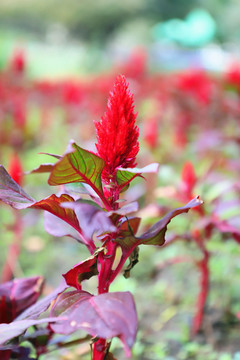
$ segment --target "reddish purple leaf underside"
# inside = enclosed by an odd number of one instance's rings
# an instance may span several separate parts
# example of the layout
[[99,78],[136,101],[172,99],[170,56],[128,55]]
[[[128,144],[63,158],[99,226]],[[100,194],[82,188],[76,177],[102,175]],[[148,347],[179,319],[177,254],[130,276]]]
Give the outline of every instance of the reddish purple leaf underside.
[[36,201],[32,198],[32,197],[25,193],[25,192],[11,177],[6,170],[1,164],[0,167],[0,200],[17,209],[23,209],[28,207]]
[[108,232],[115,232],[117,229],[113,224],[107,213],[94,203],[89,201],[88,202],[82,201],[78,201],[70,203],[62,204],[63,207],[69,208],[74,210],[78,219],[78,220],[86,238],[91,239],[94,233],[98,235]]
[[12,322],[9,324],[0,324],[0,345],[2,345],[7,341],[12,339],[15,337],[20,335],[26,331],[29,327],[40,324],[44,323],[48,323],[56,321],[59,321],[59,318],[55,318],[51,317],[52,318],[47,318],[35,320],[21,320]]
[[48,295],[41,299],[36,302],[36,303],[29,307],[22,313],[18,316],[16,320],[24,320],[28,319],[30,320],[38,318],[38,317],[48,309],[52,302],[56,299],[58,295],[64,291],[67,287],[66,283],[62,278],[62,281],[58,287]]
[[123,248],[124,252],[128,252],[132,250],[137,246],[142,244],[149,245],[156,245],[160,246],[164,244],[165,240],[165,235],[167,228],[167,226],[172,219],[176,216],[180,214],[188,212],[192,208],[201,205],[202,201],[197,197],[192,199],[189,203],[182,207],[176,209],[170,212],[166,215],[159,221],[155,224],[147,231],[139,237],[135,237],[130,225],[126,231],[125,227],[116,240],[120,245]]
[[124,344],[126,353],[128,356],[131,348],[135,341],[137,329],[137,316],[134,301],[132,295],[128,292],[119,292],[102,294],[97,296],[93,296],[85,291],[72,291],[60,295],[55,304],[51,312],[51,316],[62,316],[67,318],[67,320],[60,321],[51,325],[52,330],[57,333],[70,334],[78,329],[84,330],[91,335],[106,339],[111,338],[116,336],[120,338]]
[[43,286],[43,277],[31,277],[29,278],[23,278],[15,279],[12,281],[7,282],[0,285],[0,323],[8,323],[12,321],[19,315],[27,308],[36,302],[38,298],[41,293]]

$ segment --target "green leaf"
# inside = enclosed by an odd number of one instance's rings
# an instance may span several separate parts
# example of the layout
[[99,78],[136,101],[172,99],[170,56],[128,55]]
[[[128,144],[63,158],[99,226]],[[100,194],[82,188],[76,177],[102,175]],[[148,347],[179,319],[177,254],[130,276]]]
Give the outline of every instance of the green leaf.
[[146,173],[155,173],[158,171],[159,165],[160,164],[154,163],[148,165],[143,168],[118,168],[116,175],[117,184],[122,188],[128,185],[132,180],[138,176],[141,176],[141,174]]
[[49,185],[58,185],[76,182],[81,182],[85,183],[89,185],[98,193],[103,193],[101,179],[101,174],[103,169],[105,165],[105,161],[96,155],[88,151],[81,148],[75,143],[70,143],[70,150],[55,164],[51,173],[48,181]]

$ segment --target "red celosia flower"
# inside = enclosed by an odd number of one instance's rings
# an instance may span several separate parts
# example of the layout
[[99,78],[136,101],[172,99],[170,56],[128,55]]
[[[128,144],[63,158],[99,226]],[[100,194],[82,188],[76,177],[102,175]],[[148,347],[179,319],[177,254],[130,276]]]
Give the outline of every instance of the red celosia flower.
[[13,179],[16,182],[20,185],[22,185],[23,179],[23,171],[21,162],[17,153],[14,153],[11,157],[9,163],[8,171],[10,175]]
[[96,146],[98,154],[101,158],[105,160],[106,165],[103,171],[103,179],[107,184],[114,177],[116,170],[119,167],[127,168],[136,166],[136,156],[139,150],[138,135],[139,137],[139,130],[135,123],[137,114],[134,112],[133,97],[128,88],[128,84],[124,76],[120,75],[116,79],[113,90],[109,96],[106,112],[99,122],[95,123],[97,134],[97,142]]

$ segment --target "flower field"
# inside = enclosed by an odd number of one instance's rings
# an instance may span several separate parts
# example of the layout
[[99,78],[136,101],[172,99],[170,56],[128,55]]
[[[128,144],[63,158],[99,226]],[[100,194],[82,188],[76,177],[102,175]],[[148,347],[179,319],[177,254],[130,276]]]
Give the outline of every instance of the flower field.
[[240,185],[239,180],[240,162],[240,64],[234,64],[223,73],[211,73],[198,69],[165,73],[150,71],[146,53],[142,51],[135,51],[126,63],[116,65],[106,73],[58,80],[32,80],[28,74],[26,56],[22,50],[17,50],[0,75],[0,226],[1,230],[0,339],[0,359],[82,359],[105,360],[131,358],[145,360],[163,359],[168,360],[180,359],[235,360],[240,359],[240,269],[239,265],[240,243]]

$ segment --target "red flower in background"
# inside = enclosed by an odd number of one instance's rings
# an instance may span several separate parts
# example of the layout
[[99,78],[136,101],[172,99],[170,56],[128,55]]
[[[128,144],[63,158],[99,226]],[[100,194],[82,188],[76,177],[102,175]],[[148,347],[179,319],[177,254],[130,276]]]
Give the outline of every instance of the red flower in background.
[[[180,191],[180,197],[182,201],[189,201],[195,196],[194,191],[195,185],[196,185],[198,181],[193,164],[189,161],[186,161],[184,165],[182,170],[181,179],[182,181]],[[199,213],[202,217],[204,214],[204,209],[201,205],[201,207],[196,207],[192,209]]]
[[122,72],[129,78],[139,80],[146,74],[147,68],[147,53],[144,48],[137,48],[133,50],[133,51],[130,55],[126,63],[122,64],[122,66],[120,66]]
[[26,66],[26,59],[24,50],[20,49],[16,49],[18,50],[15,50],[11,59],[10,62],[11,70],[12,68],[13,72],[20,74],[24,73]]
[[158,121],[157,117],[152,117],[148,119],[147,120],[144,129],[144,139],[151,149],[155,149],[158,145]]
[[227,73],[226,76],[226,81],[229,85],[233,86],[236,90],[237,91],[240,93],[240,66],[238,64],[233,64]]
[[101,158],[105,160],[106,165],[103,171],[103,180],[108,183],[110,179],[114,177],[116,169],[119,167],[127,168],[136,166],[136,156],[139,150],[139,144],[138,140],[139,134],[139,130],[135,123],[137,114],[134,112],[133,97],[128,88],[128,84],[124,76],[120,75],[116,78],[113,90],[109,96],[106,112],[99,122],[95,123],[97,135],[97,142],[96,146],[98,154]]
[[191,199],[194,197],[193,190],[195,185],[197,181],[197,179],[194,168],[191,162],[189,161],[190,162],[185,162],[185,163],[182,170],[182,184],[184,193],[188,196],[189,199]]
[[213,85],[212,80],[204,71],[200,70],[193,70],[190,72],[182,73],[177,76],[176,81],[177,79],[176,84],[177,88],[182,91],[189,94],[190,95],[197,100],[200,104],[204,105],[208,104],[211,98],[212,94],[212,89]]
[[21,162],[19,156],[18,157],[17,153],[13,153],[10,159],[9,164],[8,171],[10,175],[13,179],[16,182],[21,186],[23,182],[23,171]]

